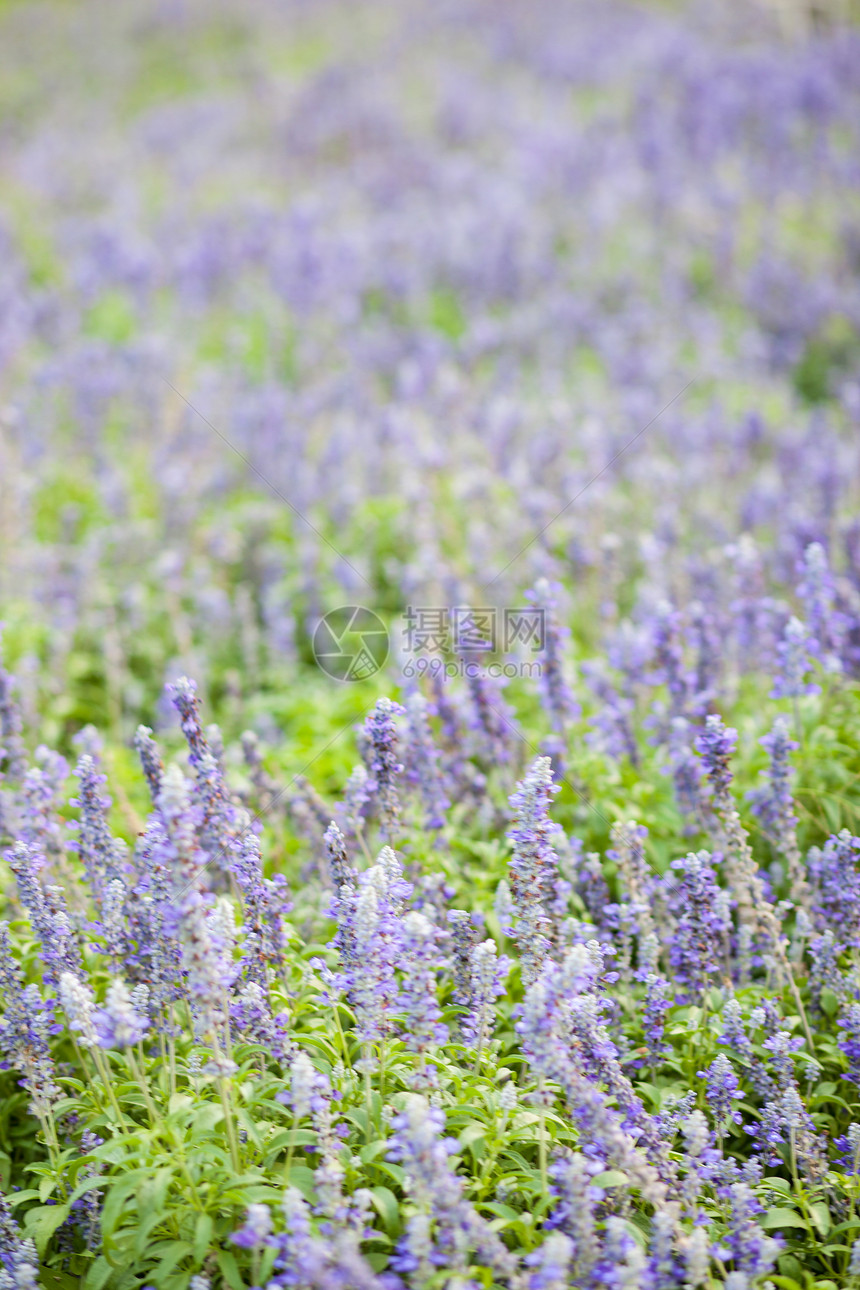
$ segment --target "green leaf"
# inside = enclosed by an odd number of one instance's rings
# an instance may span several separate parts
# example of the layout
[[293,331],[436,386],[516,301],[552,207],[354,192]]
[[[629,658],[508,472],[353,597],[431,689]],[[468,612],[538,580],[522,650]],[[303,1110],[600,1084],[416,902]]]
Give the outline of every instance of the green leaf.
[[164,1279],[176,1266],[180,1261],[193,1253],[193,1247],[189,1241],[177,1240],[164,1243],[159,1243],[158,1250],[163,1255],[152,1276],[152,1280],[156,1285],[162,1283]]
[[379,1215],[387,1232],[392,1235],[396,1235],[401,1231],[400,1208],[399,1203],[393,1192],[387,1187],[380,1185],[371,1188],[371,1196],[374,1207]]
[[234,1255],[230,1252],[221,1250],[217,1255],[217,1263],[225,1282],[233,1290],[245,1290],[245,1282],[239,1271]]
[[459,1134],[458,1139],[459,1144],[465,1148],[469,1146],[473,1143],[485,1137],[487,1132],[487,1126],[476,1122],[473,1122],[465,1126]]
[[214,1225],[211,1221],[211,1214],[198,1214],[195,1226],[195,1263],[202,1263],[211,1246],[211,1229]]
[[387,1139],[378,1139],[361,1147],[359,1154],[361,1161],[366,1164],[370,1163],[389,1148],[390,1144]]
[[796,1211],[783,1206],[769,1209],[761,1221],[761,1226],[768,1230],[773,1228],[790,1227],[807,1228],[807,1221]]
[[38,1206],[28,1211],[24,1218],[24,1223],[26,1235],[31,1237],[35,1242],[40,1258],[44,1258],[48,1244],[55,1231],[68,1218],[69,1208],[68,1201],[65,1205]]
[[101,1220],[102,1232],[105,1237],[112,1235],[118,1224],[125,1204],[141,1181],[147,1177],[147,1171],[143,1169],[137,1169],[117,1180],[112,1182],[104,1201]]
[[829,1208],[825,1202],[819,1201],[809,1205],[809,1210],[814,1224],[819,1233],[822,1237],[826,1237],[831,1228],[831,1218]]
[[839,1009],[840,1005],[838,997],[833,990],[825,986],[820,993],[821,1005],[826,1014],[831,1017],[835,1016]]
[[104,1256],[100,1254],[88,1270],[84,1284],[84,1290],[103,1290],[112,1273],[111,1265]]
[[630,1184],[628,1175],[621,1171],[612,1169],[604,1171],[591,1178],[590,1185],[602,1188],[609,1188],[623,1186]]

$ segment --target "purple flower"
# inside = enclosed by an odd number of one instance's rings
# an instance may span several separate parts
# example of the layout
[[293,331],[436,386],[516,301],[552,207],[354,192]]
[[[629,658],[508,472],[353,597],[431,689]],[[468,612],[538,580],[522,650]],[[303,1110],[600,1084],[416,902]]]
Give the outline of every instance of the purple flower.
[[680,632],[681,621],[678,613],[668,602],[662,601],[654,611],[652,648],[653,664],[652,682],[665,685],[669,695],[669,717],[686,716],[694,688],[694,679],[684,666]]
[[475,754],[484,769],[505,766],[513,760],[512,741],[516,736],[516,727],[512,711],[503,698],[500,684],[484,673],[476,662],[472,661],[467,666],[466,677],[470,701],[469,726],[475,737]]
[[731,1105],[741,1097],[739,1081],[731,1064],[724,1054],[719,1054],[706,1071],[699,1071],[699,1077],[707,1080],[706,1089],[707,1103],[714,1120],[718,1137],[721,1141],[726,1129],[730,1123],[741,1124],[741,1113]]
[[189,762],[195,773],[193,797],[200,809],[197,824],[200,846],[206,854],[208,863],[225,872],[229,870],[233,851],[239,838],[247,826],[247,815],[244,828],[236,808],[232,803],[221,766],[201,726],[195,682],[186,677],[181,677],[167,689],[180,716],[182,729],[189,747]]
[[171,877],[170,910],[171,917],[167,930],[175,929],[181,946],[185,989],[189,999],[198,1036],[210,1037],[223,1022],[225,993],[232,981],[234,972],[223,951],[222,934],[226,927],[219,927],[199,888],[200,878],[206,862],[205,855],[197,846],[196,825],[198,816],[191,803],[188,783],[177,767],[171,766],[165,771],[158,803],[158,810],[164,825],[164,856]]
[[376,864],[361,874],[359,891],[353,892],[345,886],[341,890],[347,932],[338,944],[340,949],[349,948],[340,979],[356,1015],[356,1029],[362,1043],[368,1045],[381,1041],[392,1033],[398,993],[395,969],[401,962],[403,929],[395,908],[397,878],[392,882],[383,864]]
[[445,813],[449,805],[439,765],[440,752],[435,746],[428,719],[429,707],[425,698],[419,691],[413,691],[406,700],[407,734],[404,750],[405,781],[419,792],[425,811],[425,828],[430,829],[441,829],[445,821]]
[[141,1041],[149,1027],[148,1019],[140,1015],[136,1010],[128,989],[122,980],[114,979],[109,987],[104,1007],[95,1009],[93,1019],[100,1047],[108,1049],[119,1049],[133,1047]]
[[229,1239],[234,1244],[247,1249],[253,1249],[269,1243],[269,1238],[272,1231],[272,1223],[271,1214],[268,1206],[262,1203],[252,1203],[247,1206],[245,1221],[242,1227],[233,1232]]
[[21,736],[22,724],[20,710],[15,697],[17,681],[0,663],[0,779],[10,784],[16,784],[22,779],[27,767],[26,751]]
[[848,1061],[848,1069],[844,1077],[851,1082],[860,1085],[860,1004],[852,1003],[840,1014],[840,1029],[838,1037],[838,1046]]
[[5,1195],[0,1191],[0,1279],[7,1290],[38,1290],[39,1282],[38,1278],[39,1264],[35,1244],[31,1238],[23,1236],[18,1225],[13,1216],[11,1208]]
[[703,782],[703,769],[701,761],[694,755],[691,739],[691,724],[685,717],[675,717],[671,723],[669,738],[669,754],[668,769],[672,776],[677,805],[686,822],[684,828],[684,833],[694,833],[701,827],[705,812],[706,798]]
[[252,831],[244,833],[238,845],[231,852],[230,871],[241,898],[245,932],[242,966],[247,978],[267,988],[271,976],[282,971],[284,956],[284,920],[291,907],[286,881],[282,874],[269,879],[264,878],[259,840]]
[[40,745],[35,752],[36,765],[26,770],[18,797],[18,820],[17,833],[20,840],[42,852],[49,862],[61,863],[65,852],[67,824],[59,818],[64,796],[64,786],[68,773],[68,765],[63,757]]
[[343,800],[336,809],[339,818],[350,836],[355,837],[363,828],[372,797],[373,786],[364,763],[360,763],[353,768],[345,786]]
[[688,999],[699,1000],[713,977],[721,970],[725,948],[725,939],[730,929],[730,920],[724,894],[718,886],[710,854],[705,850],[697,854],[691,853],[684,859],[673,862],[672,869],[681,876],[671,891],[671,900],[676,916],[676,923],[669,949],[669,959],[678,980],[685,988]]
[[56,987],[63,972],[68,971],[80,977],[83,972],[80,949],[66,908],[62,887],[51,885],[43,887],[38,874],[44,863],[44,857],[37,847],[19,842],[6,854],[6,858],[15,875],[19,894],[41,943],[43,975],[46,984]]
[[787,858],[796,871],[795,883],[801,879],[800,866],[801,862],[796,837],[797,822],[791,788],[793,776],[789,756],[800,746],[790,738],[788,721],[783,715],[776,719],[772,731],[759,741],[769,755],[769,765],[765,775],[765,786],[747,792],[753,814],[759,819],[765,831],[778,851]]
[[666,979],[650,972],[645,979],[645,999],[643,1007],[643,1028],[649,1066],[659,1067],[672,1050],[665,1040],[665,1020],[673,1002],[671,987]]
[[467,1256],[473,1251],[476,1264],[492,1269],[499,1278],[507,1279],[513,1275],[517,1262],[497,1235],[463,1195],[463,1181],[448,1166],[448,1155],[457,1148],[455,1142],[442,1136],[445,1128],[445,1114],[417,1094],[409,1094],[403,1111],[393,1118],[389,1157],[405,1170],[408,1195],[426,1219],[425,1224],[409,1229],[397,1252],[399,1267],[408,1272],[422,1263],[445,1269],[446,1273],[464,1275],[470,1261]]
[[481,1052],[492,1036],[493,1030],[493,1009],[495,1001],[505,993],[504,982],[511,965],[507,956],[498,957],[496,943],[488,939],[473,946],[469,955],[469,987],[468,1012],[462,1023],[462,1031],[465,1039]]
[[732,1183],[729,1191],[730,1209],[728,1230],[724,1238],[718,1256],[725,1262],[733,1262],[733,1271],[742,1273],[752,1280],[766,1275],[771,1271],[781,1245],[777,1240],[766,1235],[756,1220],[763,1207],[756,1201],[750,1188],[743,1182]]
[[474,916],[465,910],[453,909],[448,912],[447,918],[451,931],[453,978],[452,1001],[463,1007],[468,1007],[471,999],[471,953],[478,940],[478,931]]
[[639,754],[631,722],[635,709],[633,700],[620,692],[612,680],[602,659],[582,661],[581,671],[590,689],[598,701],[598,708],[592,719],[593,728],[586,737],[586,742],[598,748],[614,759],[619,760],[626,756],[634,767],[639,767]]
[[860,948],[860,839],[844,830],[828,839],[823,848],[811,848],[809,855],[809,868],[813,881],[814,910],[818,927],[832,933],[838,952],[845,948]]
[[703,769],[713,789],[716,809],[720,811],[726,809],[731,802],[730,789],[732,778],[730,763],[737,741],[737,731],[731,728],[726,728],[718,715],[712,714],[706,718],[704,731],[695,739],[695,746],[702,758]]
[[434,924],[421,913],[411,910],[402,919],[402,961],[403,975],[400,993],[400,1004],[404,1017],[404,1041],[408,1050],[419,1055],[421,1070],[421,1082],[435,1084],[435,1072],[427,1069],[425,1060],[427,1052],[434,1046],[445,1042],[448,1035],[447,1027],[441,1023],[441,1010],[438,1003],[436,978],[439,965],[438,941],[439,933]]
[[70,1029],[76,1032],[76,1038],[79,1044],[87,1049],[93,1047],[99,1042],[94,1018],[95,1002],[92,991],[88,985],[70,972],[64,972],[60,978],[58,992],[61,1004],[68,1019]]
[[533,590],[526,592],[526,599],[530,600],[543,615],[543,645],[537,656],[541,668],[539,685],[545,709],[549,716],[553,731],[563,736],[571,720],[578,715],[579,709],[564,674],[563,659],[565,642],[570,635],[569,629],[561,627],[557,619],[558,596],[561,589],[560,584],[552,584],[544,577],[536,582]]
[[811,655],[820,662],[826,673],[837,673],[843,670],[840,656],[841,618],[835,609],[836,592],[826,553],[822,545],[816,541],[808,545],[799,566],[801,577],[797,592],[803,606],[807,630],[807,647]]
[[560,1231],[552,1231],[546,1238],[542,1244],[525,1259],[526,1264],[532,1269],[527,1280],[528,1290],[565,1290],[569,1283],[568,1274],[575,1248],[570,1238]]
[[819,693],[820,687],[815,683],[806,679],[811,669],[812,657],[810,650],[810,641],[806,629],[800,620],[792,616],[787,622],[782,637],[777,647],[778,664],[770,697],[777,699],[798,697]]
[[21,1084],[31,1096],[30,1110],[44,1119],[61,1093],[55,1081],[55,1070],[49,1047],[49,1038],[55,1030],[50,1006],[43,1001],[36,984],[24,986],[12,953],[7,923],[0,923],[0,986],[5,1006],[4,1014],[0,1021],[0,1054],[4,1068],[14,1067],[22,1077]]
[[367,741],[367,755],[374,799],[383,835],[390,840],[395,834],[399,821],[400,809],[397,782],[404,769],[397,757],[398,736],[394,717],[404,713],[404,708],[387,698],[381,698],[377,702],[373,712],[366,720],[364,730]]
[[343,834],[333,820],[329,825],[324,835],[324,840],[329,860],[329,867],[336,903],[338,895],[344,885],[354,889],[357,882],[357,874],[354,866],[350,864],[346,849],[346,841]]
[[814,1005],[820,1009],[822,1004],[822,991],[828,988],[840,1002],[844,1001],[848,987],[845,977],[838,964],[839,950],[832,930],[828,930],[811,938],[809,946],[809,951],[812,964],[809,975],[809,988]]
[[153,804],[156,804],[161,787],[161,781],[164,769],[163,762],[156,742],[152,736],[152,730],[144,725],[139,725],[134,736],[134,746],[138,754]]
[[561,1231],[573,1240],[574,1259],[572,1278],[589,1285],[593,1270],[600,1256],[600,1244],[597,1233],[597,1206],[604,1196],[603,1190],[592,1185],[591,1178],[602,1170],[602,1163],[581,1154],[564,1154],[555,1160],[550,1168],[551,1190],[554,1203],[546,1222],[549,1228]]
[[112,799],[99,792],[107,777],[100,772],[94,758],[88,753],[80,758],[75,772],[79,782],[79,796],[70,803],[80,808],[80,820],[77,826],[77,841],[71,845],[81,858],[96,905],[100,910],[105,900],[106,887],[113,881],[123,881],[124,849],[118,845],[108,826],[107,813]]
[[553,781],[550,759],[538,757],[509,800],[515,821],[507,836],[513,846],[509,866],[509,879],[515,917],[511,931],[520,952],[523,981],[527,985],[535,980],[545,959],[557,942],[558,932],[553,916],[558,878],[558,858],[552,842],[561,829],[549,819],[549,807],[558,787]]

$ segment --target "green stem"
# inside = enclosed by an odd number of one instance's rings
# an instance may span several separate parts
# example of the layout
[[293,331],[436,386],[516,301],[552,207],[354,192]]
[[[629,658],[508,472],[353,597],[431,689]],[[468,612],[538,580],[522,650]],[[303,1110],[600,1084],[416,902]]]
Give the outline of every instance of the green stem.
[[364,1058],[364,1078],[367,1122],[366,1127],[366,1134],[368,1145],[371,1141],[372,1127],[372,1098],[369,1045],[366,1044]]
[[297,1128],[297,1117],[294,1113],[288,1144],[287,1156],[284,1171],[284,1182],[285,1186],[289,1186],[289,1181],[295,1144],[295,1139]]
[[[220,1074],[217,1078],[219,1094],[225,1119],[225,1129],[228,1140],[233,1168],[237,1173],[241,1173],[238,1146],[229,1094],[229,1087],[226,1077]],[[217,1032],[213,1030],[212,1035],[213,1050],[216,1061],[220,1064],[223,1059],[218,1039]]]
[[122,1132],[128,1132],[128,1125],[115,1094],[107,1065],[98,1047],[93,1047],[91,1051],[102,1082],[108,1094],[113,1109],[118,1121],[118,1126]]
[[225,1119],[225,1125],[233,1168],[237,1174],[241,1172],[240,1162],[231,1109],[226,1077],[218,1076],[217,1080],[222,1107]]
[[151,1096],[146,1076],[134,1055],[133,1050],[129,1049],[127,1055],[130,1068],[142,1091],[152,1127],[156,1127],[160,1117]]

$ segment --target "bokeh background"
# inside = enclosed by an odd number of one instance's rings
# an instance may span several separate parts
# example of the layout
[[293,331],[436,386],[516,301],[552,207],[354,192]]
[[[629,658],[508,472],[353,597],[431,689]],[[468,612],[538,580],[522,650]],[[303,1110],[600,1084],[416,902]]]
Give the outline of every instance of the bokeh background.
[[365,603],[393,624],[406,604],[515,603],[540,574],[562,579],[577,649],[603,656],[633,640],[656,603],[707,601],[719,618],[752,584],[773,589],[773,614],[756,627],[752,658],[727,626],[726,673],[768,663],[786,620],[798,556],[812,539],[832,550],[846,597],[857,599],[860,270],[860,38],[846,5],[556,3],[255,1],[238,3],[7,3],[0,8],[0,615],[6,661],[18,675],[28,739],[63,746],[90,720],[126,746],[138,720],[164,721],[163,682],[187,671],[228,733],[250,724],[275,743],[287,733],[301,751],[397,677],[397,667],[356,689],[338,689],[314,667],[308,637],[321,613],[342,603]]

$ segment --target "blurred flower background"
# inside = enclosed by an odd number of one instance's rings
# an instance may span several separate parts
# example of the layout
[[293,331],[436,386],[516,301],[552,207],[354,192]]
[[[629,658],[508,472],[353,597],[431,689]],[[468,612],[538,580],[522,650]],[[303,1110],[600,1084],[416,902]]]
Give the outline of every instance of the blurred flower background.
[[[559,0],[7,0],[0,8],[0,823],[3,849],[0,1052],[0,1287],[350,1290],[597,1287],[828,1290],[859,1284],[860,875],[860,25],[853,0],[728,0],[721,4]],[[406,623],[461,610],[542,615],[539,642],[517,633],[478,660],[516,661],[508,686],[437,639],[419,669]],[[346,606],[376,633],[360,669],[316,662],[321,618]]]
[[237,710],[311,661],[307,637],[322,612],[355,600],[389,616],[412,604],[517,603],[538,574],[562,575],[575,592],[578,634],[593,647],[627,615],[635,623],[660,600],[705,601],[714,616],[756,578],[778,593],[753,643],[763,661],[781,633],[797,558],[812,539],[831,547],[857,580],[859,226],[857,32],[823,21],[788,40],[784,11],[756,5],[688,7],[509,3],[262,3],[232,4],[6,5],[2,12],[2,413],[0,609],[29,721],[62,742],[89,719],[124,740],[157,703],[164,680],[187,671]]

